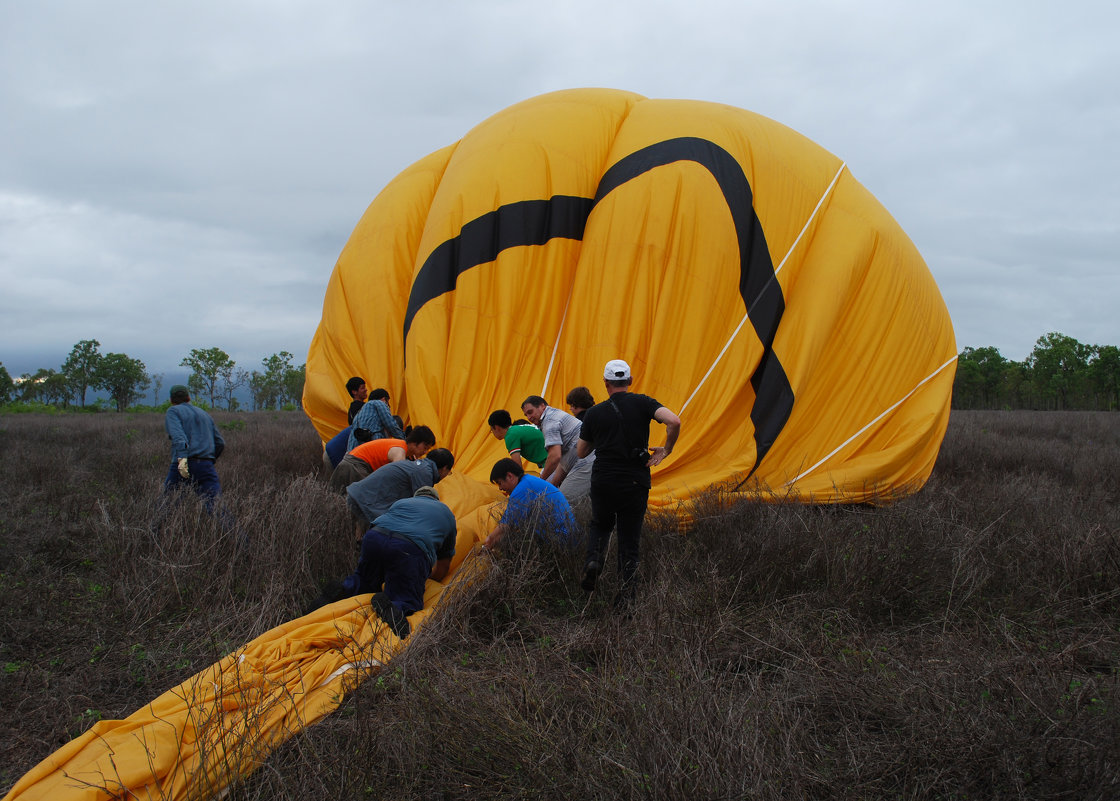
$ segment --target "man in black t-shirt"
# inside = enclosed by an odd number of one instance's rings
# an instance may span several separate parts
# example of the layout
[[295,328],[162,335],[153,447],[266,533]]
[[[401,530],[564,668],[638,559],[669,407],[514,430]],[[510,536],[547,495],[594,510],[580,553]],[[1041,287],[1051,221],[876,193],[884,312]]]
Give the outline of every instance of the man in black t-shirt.
[[[620,360],[612,360],[605,365],[604,378],[608,398],[585,412],[577,449],[578,457],[584,458],[594,451],[596,456],[592,472],[590,497],[592,513],[586,564],[581,587],[588,592],[593,591],[603,562],[611,531],[617,524],[619,573],[621,582],[619,600],[627,600],[633,594],[633,582],[639,562],[639,542],[651,484],[650,467],[658,465],[671,453],[679,434],[681,422],[676,414],[649,396],[628,391],[632,379],[629,364]],[[667,427],[664,447],[648,448],[650,420],[656,420]]]

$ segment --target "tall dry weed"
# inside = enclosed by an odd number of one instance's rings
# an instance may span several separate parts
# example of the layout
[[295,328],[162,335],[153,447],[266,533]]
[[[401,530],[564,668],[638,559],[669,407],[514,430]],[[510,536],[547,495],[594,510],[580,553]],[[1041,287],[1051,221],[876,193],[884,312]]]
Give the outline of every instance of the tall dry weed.
[[[293,737],[229,798],[648,798],[667,799],[942,798],[1103,799],[1117,797],[1120,754],[1120,518],[1120,417],[1103,413],[955,412],[934,475],[921,493],[885,506],[805,507],[713,493],[697,500],[689,527],[672,515],[652,515],[643,540],[642,589],[630,606],[616,608],[613,562],[590,598],[578,588],[581,549],[542,545],[528,531],[512,535],[501,558],[454,594],[413,636],[406,651],[349,697],[337,714]],[[261,414],[217,416],[231,446],[220,464],[226,517],[209,515],[189,496],[152,529],[167,455],[159,416],[100,416],[0,420],[2,604],[0,703],[5,710],[0,756],[4,786],[98,716],[121,717],[265,629],[298,613],[319,580],[349,571],[353,559],[342,502],[315,479],[319,444],[303,417]]]

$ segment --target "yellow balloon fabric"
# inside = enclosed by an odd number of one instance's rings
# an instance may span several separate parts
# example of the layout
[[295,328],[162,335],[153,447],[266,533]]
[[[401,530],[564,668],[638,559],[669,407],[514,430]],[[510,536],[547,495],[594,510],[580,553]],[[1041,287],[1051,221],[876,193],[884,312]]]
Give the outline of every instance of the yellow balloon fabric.
[[[347,243],[329,280],[321,323],[309,350],[303,406],[325,442],[346,425],[346,379],[355,374],[389,390],[396,411],[412,424],[428,424],[456,457],[456,471],[438,487],[460,523],[451,581],[465,580],[486,561],[467,558],[493,525],[500,495],[488,482],[490,468],[506,452],[485,424],[492,409],[517,412],[525,397],[540,393],[561,409],[567,390],[583,384],[603,400],[602,368],[609,359],[624,358],[634,370],[634,390],[653,396],[682,417],[682,435],[672,455],[653,472],[652,504],[676,505],[715,485],[767,499],[833,503],[883,500],[917,490],[930,475],[948,419],[957,347],[944,302],[921,256],[899,226],[835,156],[776,122],[744,110],[705,102],[647,99],[629,92],[585,89],[553,93],[512,106],[401,173],[373,201]],[[356,681],[390,658],[402,645],[369,611],[369,595],[332,605],[268,633],[121,721],[102,721],[26,774],[4,799],[179,798],[219,794],[296,731],[333,710]],[[429,580],[424,609],[411,618],[415,632],[439,601],[445,586]],[[661,427],[655,423],[651,444],[660,444]]]
[[304,407],[325,441],[345,425],[345,379],[354,374],[390,391],[397,411],[413,424],[428,424],[457,457],[457,470],[484,484],[503,447],[490,436],[485,418],[495,408],[517,410],[526,396],[540,393],[561,409],[568,389],[584,384],[602,400],[602,366],[613,357],[630,362],[635,390],[654,397],[682,418],[682,436],[673,455],[654,471],[652,503],[675,504],[713,485],[759,493],[768,498],[832,503],[882,500],[915,491],[929,477],[946,427],[957,351],[951,321],[931,274],[910,239],[837,157],[773,120],[741,109],[706,102],[648,99],[623,91],[592,89],[555,92],[512,106],[480,124],[460,140],[407,168],[372,202],[344,249],[328,284],[321,323],[308,354]]

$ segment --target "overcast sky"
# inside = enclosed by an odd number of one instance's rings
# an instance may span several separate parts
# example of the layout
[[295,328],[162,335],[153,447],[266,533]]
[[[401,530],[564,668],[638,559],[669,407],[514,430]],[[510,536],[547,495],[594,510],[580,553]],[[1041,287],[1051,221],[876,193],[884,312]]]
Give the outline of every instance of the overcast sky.
[[1089,344],[1120,344],[1120,57],[1120,5],[1102,2],[767,2],[489,2],[339,0],[329,3],[228,0],[185,3],[0,0],[0,359],[13,375],[60,364],[76,341],[97,338],[103,350],[141,358],[151,371],[174,371],[191,347],[220,347],[249,370],[271,353],[288,349],[302,363],[319,318],[327,278],[355,223],[383,185],[413,161],[457,139],[486,117],[522,99],[559,89],[599,85],[661,97],[717,101],[753,110],[796,129],[840,157],[901,224],[923,253],[949,305],[960,347],[994,345],[1009,359],[1024,360],[1040,335],[1057,330]]

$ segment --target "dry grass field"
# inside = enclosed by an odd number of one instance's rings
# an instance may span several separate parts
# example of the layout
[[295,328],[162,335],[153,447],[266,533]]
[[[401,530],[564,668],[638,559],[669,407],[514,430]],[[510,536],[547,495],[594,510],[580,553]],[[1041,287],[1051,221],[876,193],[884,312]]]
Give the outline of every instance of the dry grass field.
[[[412,638],[406,652],[350,696],[335,715],[293,737],[255,774],[232,788],[229,799],[426,799],[569,798],[674,799],[1116,799],[1120,793],[1120,415],[1104,413],[955,412],[933,478],[919,494],[884,508],[766,505],[712,495],[699,501],[690,531],[668,515],[651,519],[643,542],[643,591],[624,614],[611,606],[613,569],[590,602],[578,588],[579,553],[540,550],[529,538],[516,541],[487,577],[461,593]],[[319,580],[347,572],[353,558],[343,502],[317,478],[320,449],[311,425],[298,413],[215,414],[229,447],[219,465],[227,514],[215,520],[191,501],[161,513],[159,491],[169,458],[160,414],[7,415],[0,418],[0,787],[3,793],[28,769],[99,719],[123,717],[236,647],[300,612]]]

